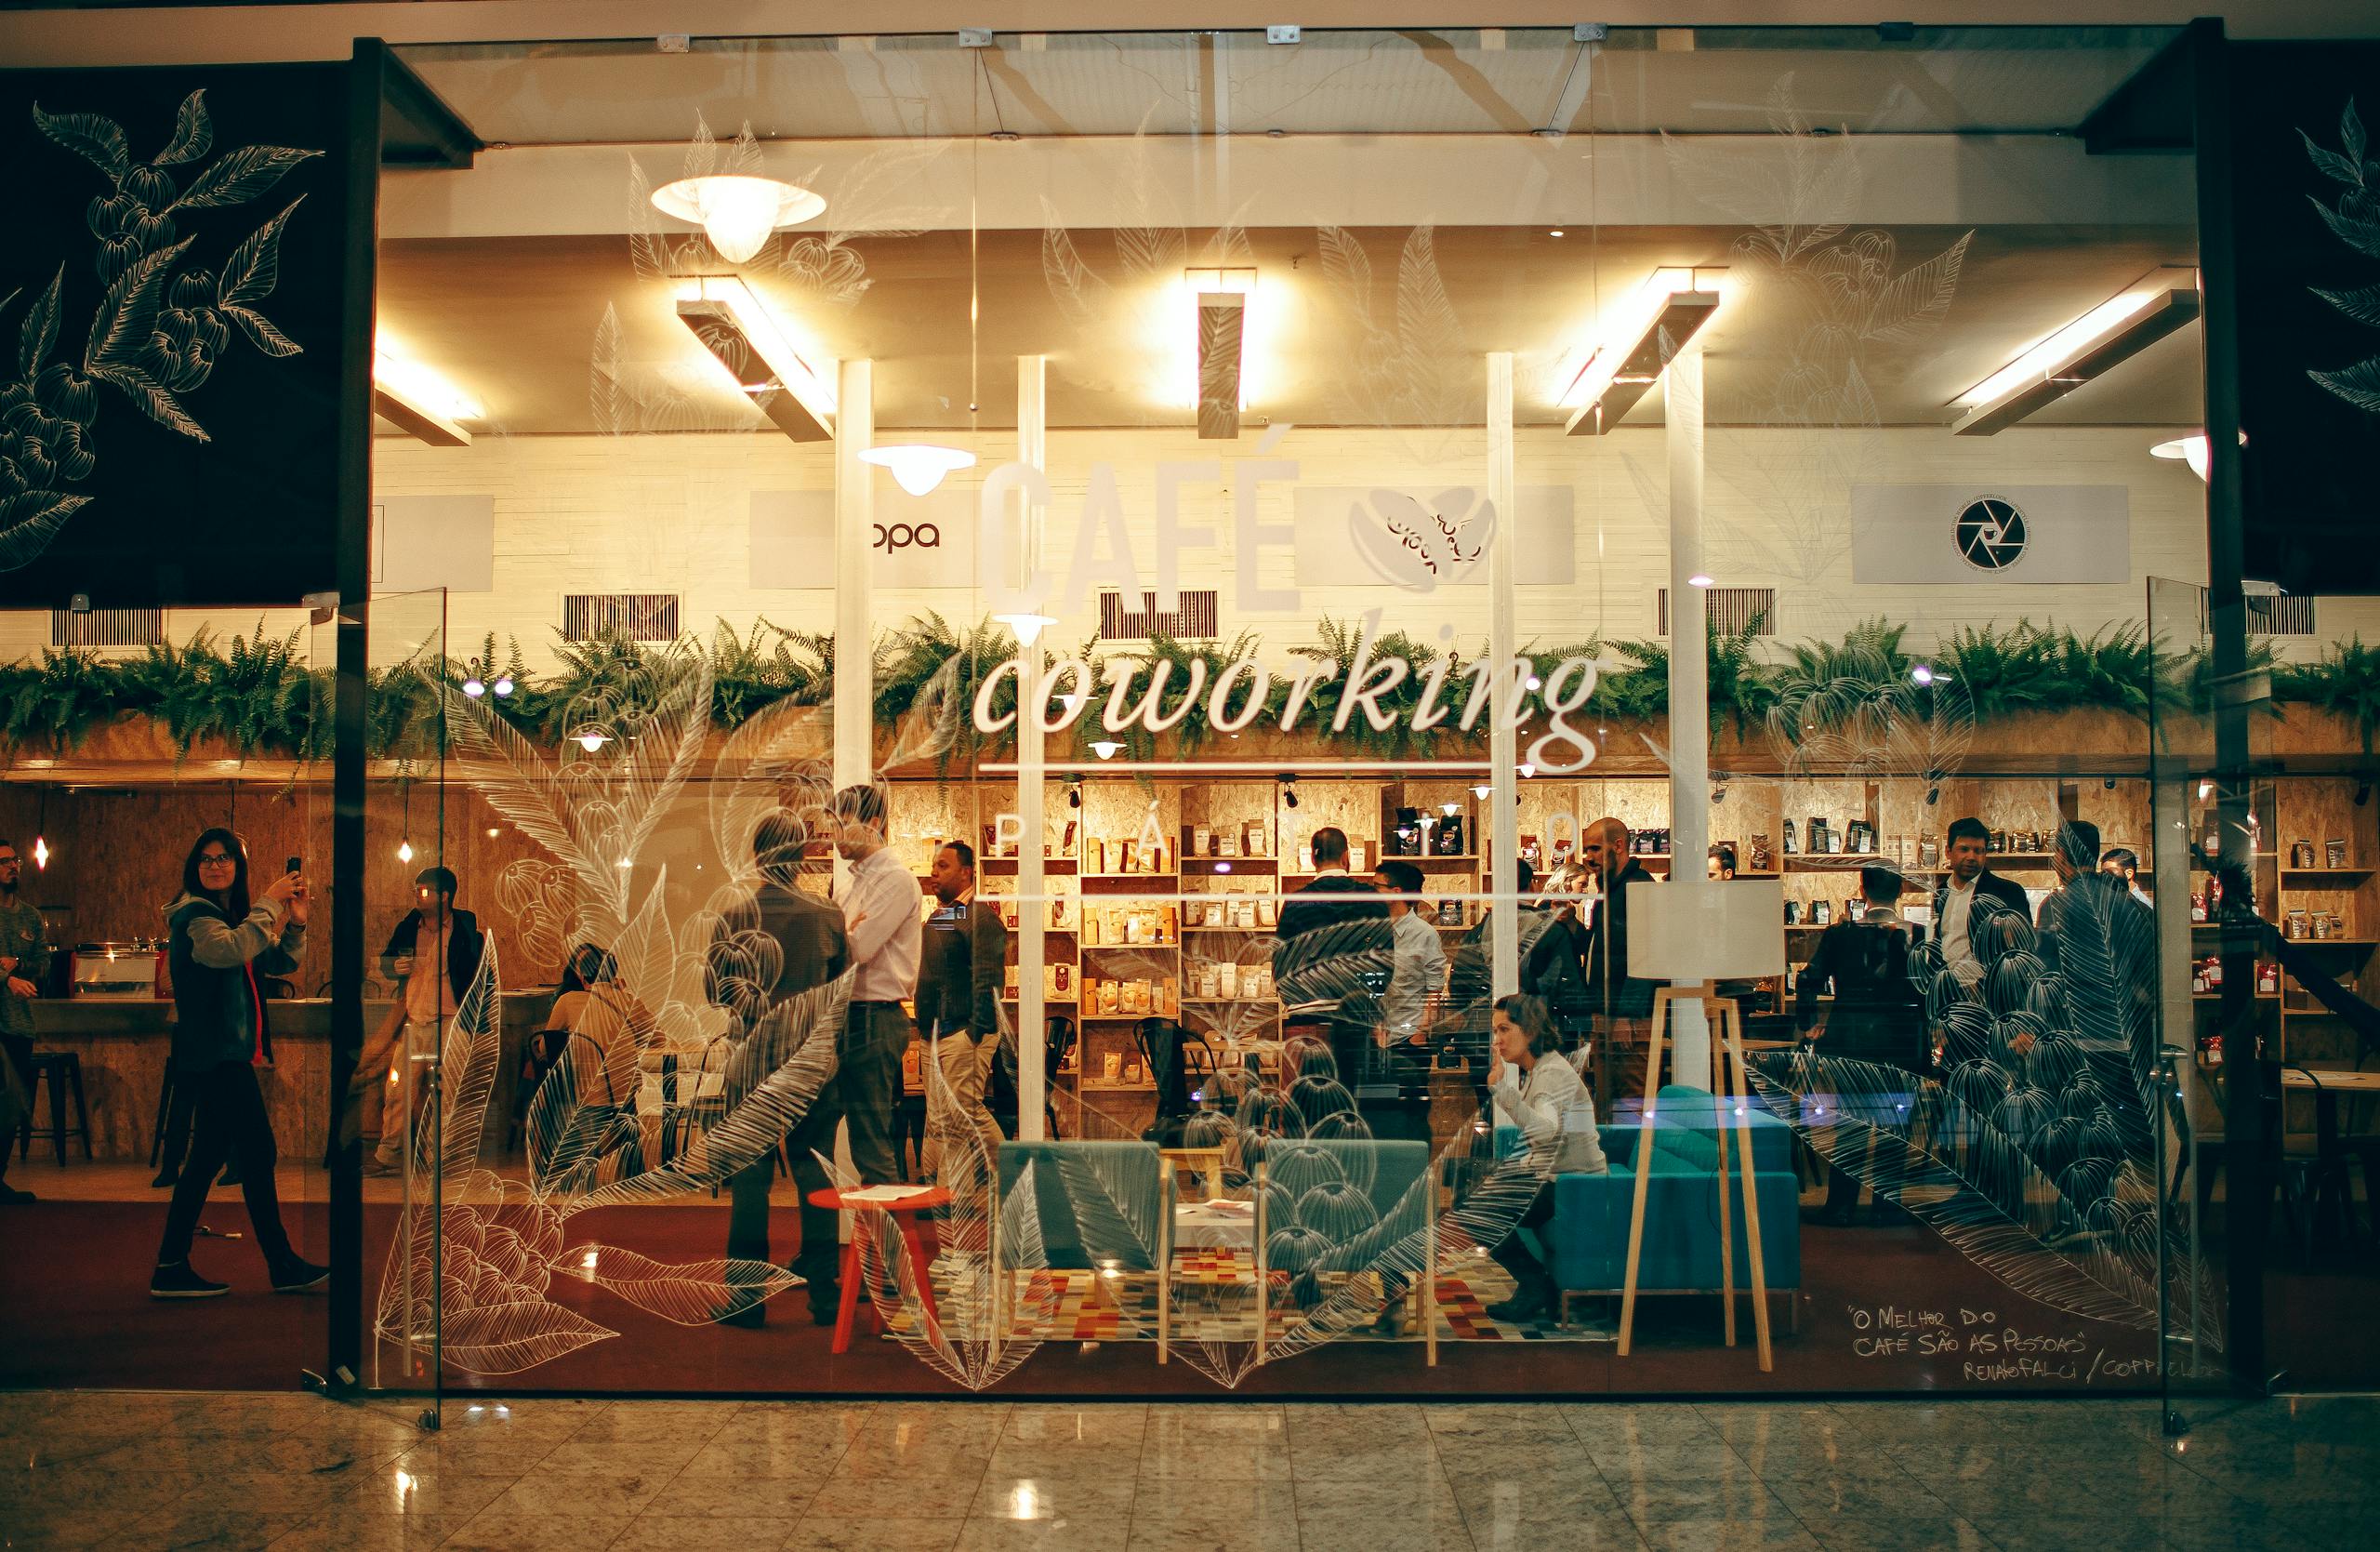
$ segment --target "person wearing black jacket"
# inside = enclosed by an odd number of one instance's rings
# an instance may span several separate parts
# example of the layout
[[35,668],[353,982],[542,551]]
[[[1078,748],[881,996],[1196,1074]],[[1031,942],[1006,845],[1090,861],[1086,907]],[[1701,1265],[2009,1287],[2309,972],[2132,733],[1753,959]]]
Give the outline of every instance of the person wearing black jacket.
[[1394,970],[1394,935],[1386,904],[1369,882],[1350,875],[1348,838],[1335,826],[1315,829],[1310,843],[1317,874],[1283,904],[1272,955],[1276,988],[1289,1024],[1326,1025],[1341,1081],[1353,1088],[1368,1064],[1380,996]]
[[451,869],[435,866],[419,873],[416,881],[416,908],[398,922],[379,960],[382,976],[401,983],[397,1000],[403,1017],[382,1052],[364,1065],[371,1070],[388,1069],[395,1075],[385,1090],[381,1131],[372,1172],[388,1173],[399,1167],[414,1117],[424,1099],[408,1053],[441,1048],[446,1021],[455,1014],[479,971],[485,941],[473,913],[454,908],[459,883]]
[[1614,817],[1604,817],[1588,826],[1581,840],[1580,858],[1602,883],[1592,923],[1582,923],[1571,908],[1559,911],[1523,965],[1523,986],[1549,987],[1575,973],[1584,989],[1580,1002],[1602,1038],[1594,1043],[1597,1099],[1606,1111],[1618,1094],[1642,1089],[1642,1046],[1658,982],[1628,975],[1628,889],[1634,883],[1658,882],[1633,856],[1627,825]]
[[2006,947],[1992,923],[2004,913],[2013,912],[2030,925],[2032,919],[2030,903],[2022,886],[1988,869],[1990,832],[1980,820],[1969,816],[1954,821],[1948,830],[1947,876],[1932,898],[1935,930],[1949,967],[1966,984],[1972,985],[1988,974]]
[[942,1085],[929,1084],[925,1161],[929,1177],[938,1180],[943,1140],[956,1128],[972,1124],[982,1136],[987,1155],[996,1155],[1003,1134],[984,1102],[985,1087],[1000,1045],[998,1003],[1007,956],[1007,932],[997,907],[977,897],[974,852],[965,841],[952,840],[938,848],[929,878],[937,902],[922,935],[919,977],[914,1002],[916,1022],[941,1072]]
[[[707,956],[707,995],[729,1012],[735,1038],[748,1038],[784,1002],[838,979],[849,964],[844,917],[835,907],[798,888],[808,831],[799,820],[780,812],[761,821],[753,843],[761,881],[750,903],[722,919]],[[811,1194],[832,1185],[816,1161],[819,1153],[832,1154],[844,1108],[840,1074],[827,1080],[787,1139],[793,1176],[800,1194],[800,1243],[792,1268],[805,1279],[813,1320],[819,1325],[834,1324],[839,1301],[838,1213],[810,1205]],[[732,1179],[727,1255],[734,1260],[770,1260],[768,1217],[776,1155],[774,1150]],[[755,1327],[765,1324],[765,1306],[758,1304],[721,1318],[723,1323]]]
[[329,1270],[297,1254],[280,1217],[274,1172],[277,1151],[255,1068],[268,1052],[265,1002],[257,976],[294,973],[303,954],[309,895],[298,873],[277,875],[250,900],[247,851],[242,838],[226,828],[205,830],[185,861],[182,895],[168,909],[168,961],[176,1005],[171,1055],[178,1086],[189,1085],[195,1094],[192,1150],[172,1196],[149,1291],[154,1299],[182,1300],[219,1296],[230,1289],[200,1275],[190,1266],[190,1249],[208,1191],[226,1159],[236,1157],[250,1222],[275,1292],[297,1292],[321,1285]]
[[[1896,905],[1906,885],[1900,874],[1888,867],[1871,866],[1860,869],[1863,918],[1838,922],[1825,928],[1799,980],[1795,1009],[1797,1022],[1820,1058],[1879,1064],[1916,1074],[1927,1066],[1923,1014],[1909,976],[1910,935]],[[1839,1226],[1851,1223],[1861,1182],[1839,1165],[1832,1167],[1827,1200],[1818,1220]],[[1820,1008],[1820,996],[1831,995],[1831,1006]],[[1887,1126],[1891,1118],[1864,1118]]]

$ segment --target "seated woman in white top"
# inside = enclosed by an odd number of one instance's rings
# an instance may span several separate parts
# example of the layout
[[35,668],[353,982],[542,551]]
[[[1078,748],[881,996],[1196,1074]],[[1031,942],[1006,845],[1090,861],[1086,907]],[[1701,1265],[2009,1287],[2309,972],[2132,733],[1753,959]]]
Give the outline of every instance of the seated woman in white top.
[[1488,1307],[1488,1314],[1498,1320],[1523,1320],[1553,1309],[1557,1298],[1551,1276],[1520,1238],[1518,1227],[1542,1226],[1553,1217],[1554,1175],[1566,1173],[1606,1173],[1592,1101],[1578,1072],[1558,1052],[1559,1040],[1548,1004],[1539,997],[1517,993],[1497,1000],[1491,1021],[1493,1058],[1487,1076],[1498,1117],[1517,1125],[1530,1158],[1545,1162],[1543,1179],[1530,1205],[1501,1241],[1488,1248],[1492,1257],[1516,1279],[1517,1290],[1511,1299]]

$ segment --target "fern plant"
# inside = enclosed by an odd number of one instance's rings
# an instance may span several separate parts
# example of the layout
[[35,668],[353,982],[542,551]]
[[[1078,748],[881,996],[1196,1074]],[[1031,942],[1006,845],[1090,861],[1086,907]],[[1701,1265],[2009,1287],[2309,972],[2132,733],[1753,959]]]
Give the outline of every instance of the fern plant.
[[2307,704],[2356,723],[2364,754],[2373,753],[2375,730],[2380,728],[2380,647],[2366,647],[2358,633],[2348,643],[2334,643],[2319,662],[2276,669],[2273,678],[2275,701],[2285,699]]

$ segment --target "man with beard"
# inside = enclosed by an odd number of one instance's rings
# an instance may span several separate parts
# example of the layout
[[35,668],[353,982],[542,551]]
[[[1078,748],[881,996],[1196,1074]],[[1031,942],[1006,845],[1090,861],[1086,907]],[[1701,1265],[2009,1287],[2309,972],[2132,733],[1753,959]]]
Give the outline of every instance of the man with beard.
[[[11,842],[0,839],[0,974],[5,974],[5,988],[0,988],[0,1049],[10,1070],[5,1081],[20,1091],[22,1105],[31,1106],[33,1085],[33,1016],[30,1006],[48,961],[45,924],[38,908],[19,896],[21,860]],[[0,1135],[0,1204],[20,1204],[35,1200],[33,1193],[9,1187],[4,1179],[17,1128],[13,1121]],[[14,1114],[14,1106],[0,1105],[0,1119]]]
[[2030,905],[2022,886],[1988,869],[1990,832],[1980,820],[1967,816],[1953,822],[1948,830],[1948,877],[1934,894],[1933,913],[1937,934],[1947,965],[1964,985],[1974,986],[1987,975],[2004,947],[1990,923],[2003,912],[2013,912],[2030,923]]
[[[840,977],[848,959],[842,913],[796,886],[807,837],[800,822],[780,812],[761,821],[753,845],[761,881],[751,904],[721,925],[710,949],[707,976],[711,999],[726,1007],[746,1039],[767,1026],[783,1002]],[[792,1268],[805,1278],[813,1322],[830,1326],[836,1319],[839,1293],[838,1213],[809,1205],[810,1193],[831,1185],[816,1157],[832,1151],[837,1128],[843,1119],[843,1087],[840,1073],[828,1079],[787,1138],[795,1182],[801,1194],[800,1249]],[[727,1254],[734,1259],[766,1261],[770,1258],[768,1214],[776,1159],[774,1150],[733,1177]],[[765,1323],[765,1305],[721,1317],[724,1323],[758,1328]]]
[[941,1074],[942,1085],[929,1085],[926,1163],[930,1178],[954,1190],[969,1178],[964,1172],[945,1180],[941,1168],[945,1143],[959,1129],[972,1127],[982,1137],[987,1155],[996,1155],[1002,1135],[983,1097],[991,1065],[999,1047],[998,1004],[1007,954],[1007,932],[997,907],[977,897],[974,851],[965,841],[950,840],[937,848],[929,880],[937,904],[925,924],[915,1006],[916,1018]]

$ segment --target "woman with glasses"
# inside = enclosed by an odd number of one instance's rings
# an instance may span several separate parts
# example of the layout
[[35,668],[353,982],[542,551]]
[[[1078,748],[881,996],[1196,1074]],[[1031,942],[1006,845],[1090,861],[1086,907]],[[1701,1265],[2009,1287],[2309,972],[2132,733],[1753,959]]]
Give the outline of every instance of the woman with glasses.
[[243,839],[226,828],[204,831],[185,862],[183,893],[168,910],[168,963],[177,1007],[171,1055],[178,1086],[188,1085],[195,1094],[193,1144],[170,1204],[150,1291],[156,1299],[192,1299],[224,1295],[230,1287],[199,1275],[189,1264],[190,1246],[209,1188],[226,1158],[236,1159],[249,1217],[274,1291],[291,1293],[317,1287],[329,1272],[297,1254],[282,1224],[274,1179],[275,1144],[255,1068],[267,1050],[265,1005],[257,976],[295,973],[303,952],[308,897],[302,876],[293,871],[275,877],[251,899],[247,852]]

